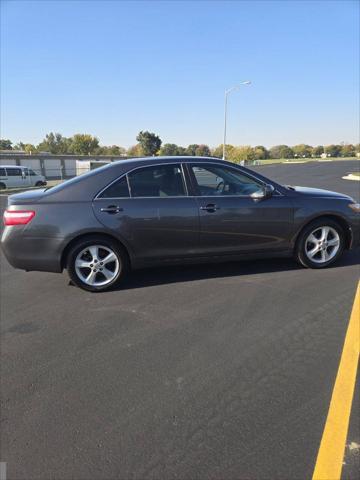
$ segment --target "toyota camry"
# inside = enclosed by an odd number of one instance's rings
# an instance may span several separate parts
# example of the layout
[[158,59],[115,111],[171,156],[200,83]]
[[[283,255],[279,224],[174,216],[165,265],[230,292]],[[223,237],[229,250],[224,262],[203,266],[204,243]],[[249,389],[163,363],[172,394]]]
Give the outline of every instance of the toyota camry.
[[292,256],[305,267],[320,269],[334,264],[344,251],[359,244],[359,218],[360,206],[349,196],[331,191],[295,186],[281,185],[244,167],[215,158],[183,157],[152,157],[114,162],[50,188],[24,192],[8,197],[8,206],[4,213],[4,229],[1,242],[5,256],[13,267],[30,271],[62,272],[66,268],[73,283],[87,291],[103,291],[125,281],[129,270],[154,265],[255,258]]

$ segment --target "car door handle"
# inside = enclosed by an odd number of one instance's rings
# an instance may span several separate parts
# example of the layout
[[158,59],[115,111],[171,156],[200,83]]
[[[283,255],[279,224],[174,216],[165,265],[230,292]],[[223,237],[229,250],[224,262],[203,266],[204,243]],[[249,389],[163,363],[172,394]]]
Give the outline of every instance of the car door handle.
[[111,214],[115,214],[123,211],[123,208],[120,207],[115,205],[110,205],[110,206],[102,208],[101,207],[101,212],[105,212]]
[[205,206],[202,206],[201,205],[200,210],[204,210],[208,212],[215,212],[215,211],[220,209],[221,208],[214,204],[209,204]]

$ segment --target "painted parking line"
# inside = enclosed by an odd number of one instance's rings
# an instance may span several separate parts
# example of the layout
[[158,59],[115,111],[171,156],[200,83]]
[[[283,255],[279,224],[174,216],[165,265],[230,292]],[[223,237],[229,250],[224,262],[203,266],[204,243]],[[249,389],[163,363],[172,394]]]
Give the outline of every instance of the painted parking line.
[[360,282],[359,282],[348,327],[335,383],[329,409],[313,475],[313,480],[340,480],[345,447],[355,385],[359,354],[360,304]]

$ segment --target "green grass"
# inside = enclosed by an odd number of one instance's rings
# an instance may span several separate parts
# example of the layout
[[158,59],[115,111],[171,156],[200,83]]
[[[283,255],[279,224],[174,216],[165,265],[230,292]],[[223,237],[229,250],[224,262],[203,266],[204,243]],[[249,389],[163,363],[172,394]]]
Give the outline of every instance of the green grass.
[[294,164],[298,163],[319,162],[337,161],[356,160],[360,160],[359,158],[353,157],[330,157],[325,159],[319,158],[309,158],[287,159],[273,159],[259,160],[260,164],[263,165],[278,163],[288,163],[286,164],[294,163]]

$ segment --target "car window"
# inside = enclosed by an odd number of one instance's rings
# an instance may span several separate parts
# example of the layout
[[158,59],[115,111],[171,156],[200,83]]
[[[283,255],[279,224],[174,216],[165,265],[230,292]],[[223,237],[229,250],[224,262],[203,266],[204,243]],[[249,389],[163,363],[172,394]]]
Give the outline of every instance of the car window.
[[99,196],[99,198],[119,198],[130,197],[129,193],[127,181],[126,176],[123,177],[116,181],[103,191]]
[[29,169],[29,172],[30,176],[36,176],[37,175],[33,170]]
[[162,165],[140,168],[128,174],[129,181],[132,197],[169,197],[184,196],[186,195],[182,171],[180,165]]
[[10,168],[8,169],[7,170],[7,175],[10,176],[22,176],[22,172],[20,168]]
[[206,165],[193,165],[191,166],[197,185],[198,191],[201,196],[222,196],[231,195],[248,196],[262,189],[262,183],[235,170],[230,168],[214,165],[204,164]]
[[5,177],[6,175],[5,168],[0,168],[0,176],[1,176]]

